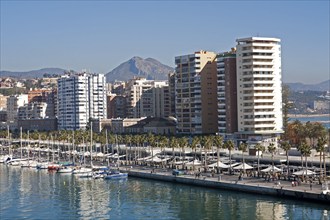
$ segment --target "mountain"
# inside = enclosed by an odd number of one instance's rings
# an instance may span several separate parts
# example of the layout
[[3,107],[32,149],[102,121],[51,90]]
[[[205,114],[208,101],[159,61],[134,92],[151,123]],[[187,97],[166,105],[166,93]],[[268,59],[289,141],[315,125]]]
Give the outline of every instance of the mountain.
[[44,74],[48,74],[52,75],[54,74],[58,75],[62,75],[66,70],[59,68],[42,68],[44,69],[35,70],[24,72],[20,72],[4,71],[0,71],[0,77],[7,77],[24,78],[42,78]]
[[312,84],[294,83],[286,83],[290,88],[293,91],[330,91],[330,80],[326,80],[326,81],[316,84]]
[[121,64],[110,72],[106,74],[107,83],[115,80],[122,81],[126,81],[131,79],[135,77],[143,77],[148,79],[163,80],[169,79],[168,78],[167,74],[175,70],[171,67],[167,66],[152,58],[143,59],[143,58],[136,56]]

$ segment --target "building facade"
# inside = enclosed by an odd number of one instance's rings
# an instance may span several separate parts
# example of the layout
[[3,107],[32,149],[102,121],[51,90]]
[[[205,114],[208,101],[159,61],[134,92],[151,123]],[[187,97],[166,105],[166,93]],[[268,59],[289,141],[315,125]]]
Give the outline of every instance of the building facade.
[[218,128],[217,97],[217,75],[216,54],[212,52],[203,51],[199,51],[192,54],[174,57],[176,66],[175,73],[175,110],[177,122],[177,133],[186,134],[202,134],[217,133]]
[[7,106],[7,102],[8,96],[4,96],[3,94],[0,94],[0,110],[6,110]]
[[268,136],[272,137],[282,133],[283,120],[282,115],[281,58],[281,51],[280,40],[276,38],[251,37],[247,38],[237,39],[236,53],[237,65],[236,63],[237,77],[237,93],[238,135],[243,139],[253,136]]
[[101,119],[106,118],[106,100],[105,79],[104,75],[98,74],[82,73],[77,74],[71,74],[65,75],[58,79],[58,127],[61,130],[73,130],[86,129],[91,119]]
[[115,118],[126,118],[127,114],[126,113],[127,104],[127,100],[126,97],[122,95],[118,95],[110,93],[111,94],[107,94],[107,117],[108,119]]
[[13,129],[17,128],[18,112],[19,108],[24,106],[24,105],[28,104],[28,95],[26,94],[23,94],[19,95],[13,95],[8,97],[7,102],[7,122]]
[[218,98],[217,96],[218,104],[218,133],[222,135],[227,135],[232,134],[238,131],[237,124],[237,95],[236,58],[236,51],[234,48],[229,52],[221,53],[217,55],[217,68],[218,76],[217,80]]
[[162,81],[148,80],[144,78],[140,78],[138,79],[133,79],[129,81],[126,89],[127,105],[127,117],[130,118],[153,117],[168,117],[170,112],[169,105],[169,98],[168,81]]

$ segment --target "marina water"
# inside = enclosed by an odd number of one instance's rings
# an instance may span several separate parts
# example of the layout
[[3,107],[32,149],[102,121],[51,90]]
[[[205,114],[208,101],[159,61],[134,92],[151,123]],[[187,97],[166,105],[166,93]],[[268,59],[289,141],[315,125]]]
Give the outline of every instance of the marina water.
[[266,196],[225,191],[185,185],[154,181],[134,178],[118,181],[98,179],[82,179],[69,174],[59,174],[54,172],[9,166],[1,164],[0,169],[0,219],[124,219],[298,219],[330,219],[330,207],[322,204],[293,200],[282,199]]

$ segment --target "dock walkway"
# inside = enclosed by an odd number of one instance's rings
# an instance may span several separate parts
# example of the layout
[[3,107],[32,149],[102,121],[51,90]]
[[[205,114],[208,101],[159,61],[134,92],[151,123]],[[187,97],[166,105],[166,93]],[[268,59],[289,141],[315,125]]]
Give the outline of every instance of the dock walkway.
[[176,176],[172,174],[172,169],[157,169],[150,167],[136,166],[134,167],[121,167],[122,172],[128,172],[129,176],[148,179],[179,183],[183,184],[207,187],[228,190],[232,190],[250,193],[259,194],[296,199],[300,199],[309,200],[309,201],[330,204],[330,192],[326,193],[322,188],[322,185],[315,183],[300,183],[295,185],[290,181],[279,180],[275,181],[269,181],[264,178],[252,177],[243,176],[239,181],[239,175],[233,175],[223,174],[219,175],[201,174],[199,177],[193,173],[182,175],[178,175]]

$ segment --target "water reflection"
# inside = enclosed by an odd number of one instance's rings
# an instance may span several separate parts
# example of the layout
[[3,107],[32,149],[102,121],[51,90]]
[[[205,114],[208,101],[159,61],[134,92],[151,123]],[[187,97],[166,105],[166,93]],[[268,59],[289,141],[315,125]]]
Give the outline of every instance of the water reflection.
[[25,168],[0,166],[0,182],[1,190],[0,205],[0,219],[7,219],[11,218],[16,219],[26,218],[31,219],[93,219],[97,218],[102,219],[328,219],[329,207],[324,205],[291,200],[283,200],[271,197],[202,188],[184,185],[130,178],[126,181],[107,181],[100,179],[82,179],[71,175],[52,173]]

